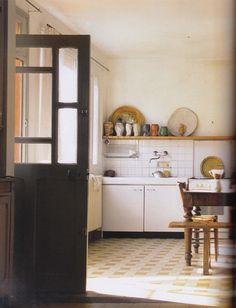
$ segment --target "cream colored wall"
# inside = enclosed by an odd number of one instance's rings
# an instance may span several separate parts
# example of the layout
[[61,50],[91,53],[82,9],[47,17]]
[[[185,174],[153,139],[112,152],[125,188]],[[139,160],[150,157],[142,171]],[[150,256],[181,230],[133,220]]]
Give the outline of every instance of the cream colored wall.
[[[165,125],[173,111],[180,107],[187,107],[193,110],[198,116],[199,124],[195,134],[200,135],[232,135],[234,122],[233,95],[234,86],[233,81],[233,73],[234,65],[233,61],[234,15],[234,2],[230,0],[219,2],[210,11],[204,10],[200,13],[196,12],[197,19],[195,24],[189,21],[190,28],[185,27],[190,16],[186,16],[185,23],[177,25],[174,19],[172,25],[168,23],[168,27],[177,28],[170,37],[160,37],[160,45],[150,54],[135,57],[110,59],[109,66],[111,70],[110,82],[111,86],[108,99],[106,118],[120,105],[130,105],[139,109],[144,115],[147,123],[157,123]],[[190,12],[194,17],[194,12]]]
[[219,60],[217,59],[190,59],[164,58],[149,58],[132,59],[115,59],[110,61],[109,66],[111,70],[110,87],[106,116],[108,116],[118,107],[122,105],[130,105],[139,109],[143,114],[147,123],[157,123],[161,125],[166,125],[169,117],[178,107],[187,107],[193,110],[197,115],[199,120],[199,124],[195,133],[198,135],[233,135],[233,65],[232,60],[228,58]]

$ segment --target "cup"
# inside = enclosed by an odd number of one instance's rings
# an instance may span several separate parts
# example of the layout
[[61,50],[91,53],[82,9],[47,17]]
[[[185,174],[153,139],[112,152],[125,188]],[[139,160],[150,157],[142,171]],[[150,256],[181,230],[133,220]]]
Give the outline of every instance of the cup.
[[143,136],[149,136],[150,134],[150,124],[144,124],[142,127]]
[[158,134],[159,129],[159,125],[157,124],[151,124],[150,129],[150,135],[153,136],[157,136]]
[[163,126],[160,128],[159,135],[162,136],[168,136],[168,130],[167,126]]
[[104,125],[104,135],[107,136],[112,136],[113,134],[113,123],[111,122],[105,122]]

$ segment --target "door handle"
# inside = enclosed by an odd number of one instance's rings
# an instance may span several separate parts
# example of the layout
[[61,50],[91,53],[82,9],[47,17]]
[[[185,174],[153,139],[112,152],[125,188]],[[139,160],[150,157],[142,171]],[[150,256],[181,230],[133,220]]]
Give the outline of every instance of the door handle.
[[86,109],[81,109],[81,115],[83,116],[87,116],[88,114],[88,110]]

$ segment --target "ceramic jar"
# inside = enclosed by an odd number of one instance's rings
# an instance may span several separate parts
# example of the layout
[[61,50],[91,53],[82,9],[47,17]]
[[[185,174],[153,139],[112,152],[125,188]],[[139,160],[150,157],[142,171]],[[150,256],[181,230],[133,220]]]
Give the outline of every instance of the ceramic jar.
[[143,136],[149,136],[150,134],[150,124],[144,124],[142,127]]
[[123,136],[124,130],[124,126],[122,122],[116,122],[115,127],[115,131],[117,136]]
[[128,123],[127,122],[125,126],[126,130],[126,136],[131,136],[132,132],[132,124]]
[[141,125],[139,123],[135,123],[134,122],[133,127],[134,136],[139,136],[141,133]]
[[112,136],[113,134],[113,123],[111,122],[105,122],[104,125],[104,135],[107,136]]
[[167,126],[162,126],[159,131],[159,135],[162,136],[168,136],[168,130]]
[[150,129],[150,135],[153,136],[157,136],[158,134],[159,129],[159,125],[157,124],[151,124]]

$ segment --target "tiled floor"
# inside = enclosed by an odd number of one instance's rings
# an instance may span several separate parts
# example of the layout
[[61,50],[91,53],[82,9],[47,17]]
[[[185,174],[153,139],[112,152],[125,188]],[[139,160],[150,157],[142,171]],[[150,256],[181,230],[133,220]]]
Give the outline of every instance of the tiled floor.
[[[209,276],[203,276],[202,271],[202,249],[198,255],[194,254],[191,267],[185,266],[184,255],[184,241],[176,239],[104,239],[93,242],[89,246],[88,271],[88,276],[87,289],[96,293],[112,295],[164,301],[180,303],[180,307],[188,307],[189,304],[197,304],[201,307],[210,306],[225,307],[229,306],[231,293],[231,269],[233,262],[232,252],[233,248],[229,242],[222,241],[220,245],[220,255],[217,263],[212,256],[212,268]],[[177,305],[165,306],[161,303],[150,303],[139,304],[131,303],[129,304],[98,304],[101,306],[83,306],[86,307],[127,307],[151,307],[178,307]]]

